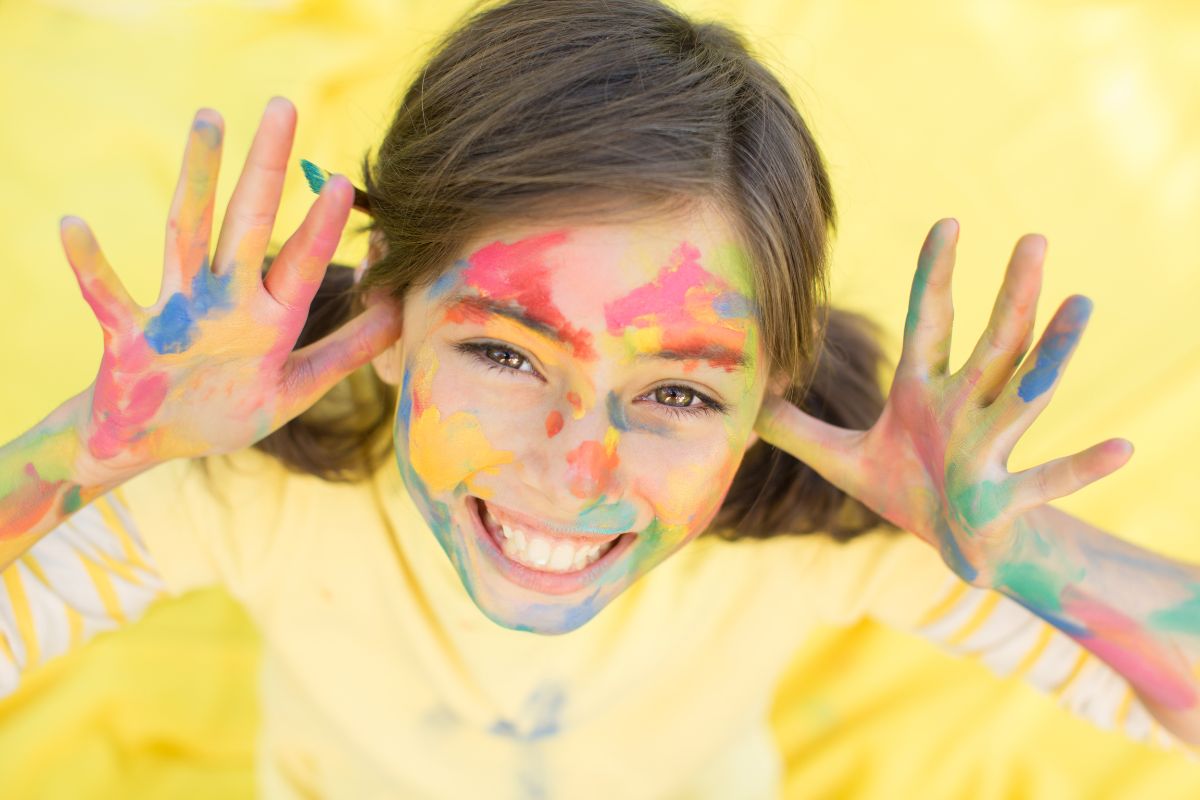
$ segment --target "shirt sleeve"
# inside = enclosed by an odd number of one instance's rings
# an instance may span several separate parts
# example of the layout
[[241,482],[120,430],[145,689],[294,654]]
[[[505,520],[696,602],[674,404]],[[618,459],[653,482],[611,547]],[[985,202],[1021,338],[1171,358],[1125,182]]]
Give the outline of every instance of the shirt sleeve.
[[137,619],[156,600],[165,595],[164,586],[118,489],[94,501],[44,536],[0,574],[0,698],[16,690],[23,672],[77,648],[96,634]]
[[[957,656],[980,661],[999,677],[1016,676],[1053,699],[1061,707],[1105,730],[1120,730],[1131,739],[1183,754],[1193,761],[1200,761],[1195,751],[1168,731],[1151,715],[1125,678],[1088,650],[1020,604],[998,592],[971,586],[953,573],[933,548],[909,533],[881,535],[875,532],[839,547],[861,592],[848,605],[851,617],[861,615],[914,634]],[[839,546],[834,542],[829,558],[837,558]]]

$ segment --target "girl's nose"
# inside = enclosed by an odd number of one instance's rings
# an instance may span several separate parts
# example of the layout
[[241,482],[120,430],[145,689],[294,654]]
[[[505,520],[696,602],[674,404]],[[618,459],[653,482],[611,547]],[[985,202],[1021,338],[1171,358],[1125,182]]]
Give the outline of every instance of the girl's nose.
[[567,485],[574,496],[589,501],[614,492],[616,471],[620,461],[616,451],[619,434],[616,428],[609,426],[603,441],[585,440],[566,454],[568,477]]

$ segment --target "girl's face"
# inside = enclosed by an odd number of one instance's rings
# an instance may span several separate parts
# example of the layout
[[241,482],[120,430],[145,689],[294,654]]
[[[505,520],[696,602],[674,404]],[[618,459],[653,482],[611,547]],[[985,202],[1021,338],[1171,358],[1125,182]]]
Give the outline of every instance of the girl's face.
[[630,224],[570,225],[497,229],[476,242],[431,287],[411,290],[405,302],[402,338],[375,363],[381,374],[401,386],[394,426],[395,451],[404,482],[477,606],[500,626],[541,633],[563,633],[581,626],[623,590],[705,529],[719,508],[748,445],[765,388],[758,331],[752,308],[749,267],[731,229],[713,209]]

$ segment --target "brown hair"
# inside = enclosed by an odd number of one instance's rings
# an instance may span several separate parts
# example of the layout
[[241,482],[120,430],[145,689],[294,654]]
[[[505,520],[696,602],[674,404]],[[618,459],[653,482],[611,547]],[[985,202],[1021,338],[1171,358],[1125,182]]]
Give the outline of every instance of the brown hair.
[[[495,223],[554,214],[612,214],[621,209],[668,210],[705,198],[728,212],[749,255],[762,342],[772,368],[790,379],[788,397],[805,411],[835,425],[864,430],[878,418],[884,403],[879,380],[884,363],[876,327],[866,317],[827,307],[827,250],[836,215],[830,182],[817,145],[782,84],[751,55],[740,36],[720,23],[695,23],[656,0],[511,0],[479,9],[445,38],[406,93],[374,159],[364,157],[363,176],[373,215],[372,234],[386,245],[356,287],[349,269],[332,265],[297,347],[322,336],[353,313],[365,292],[383,289],[398,298],[437,279],[471,238]],[[790,456],[760,441],[750,448],[709,531],[732,539],[822,531],[842,540],[888,523]],[[348,379],[313,408],[256,445],[295,469],[336,481],[361,479],[387,458],[394,391],[367,369]]]

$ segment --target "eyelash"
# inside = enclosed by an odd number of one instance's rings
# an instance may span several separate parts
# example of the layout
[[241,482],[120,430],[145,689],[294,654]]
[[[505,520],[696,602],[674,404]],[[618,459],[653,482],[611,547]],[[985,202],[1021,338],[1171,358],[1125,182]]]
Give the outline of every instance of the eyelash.
[[[513,347],[495,342],[467,342],[453,345],[456,350],[472,357],[488,369],[503,373],[529,374],[545,381],[539,374],[532,370],[532,365],[528,358]],[[690,387],[673,384],[667,384],[654,389],[642,397],[651,395],[659,389],[676,388],[688,392],[702,401],[703,405],[695,406],[681,407],[658,403],[666,412],[680,418],[717,413],[726,413],[727,409],[725,405]],[[488,349],[498,349],[507,351],[517,356],[530,365],[531,372],[526,373],[522,370],[498,363],[487,355]]]

